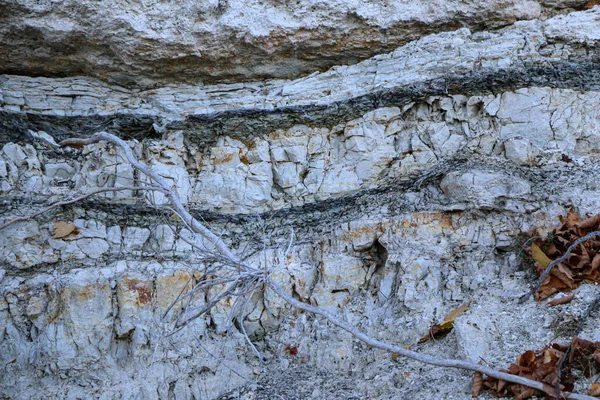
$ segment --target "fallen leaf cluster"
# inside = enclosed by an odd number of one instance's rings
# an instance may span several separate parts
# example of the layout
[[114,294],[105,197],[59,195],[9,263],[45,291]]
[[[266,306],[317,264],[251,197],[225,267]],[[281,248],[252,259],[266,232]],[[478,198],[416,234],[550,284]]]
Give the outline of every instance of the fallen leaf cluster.
[[438,324],[434,324],[429,330],[427,334],[420,338],[418,342],[421,343],[425,342],[433,338],[437,338],[442,336],[452,330],[455,320],[459,316],[469,308],[470,303],[466,303],[455,309],[449,312],[444,319],[444,321]]
[[[565,261],[554,266],[535,294],[537,301],[543,300],[558,292],[568,292],[574,290],[582,281],[600,282],[600,237],[586,241],[575,248]],[[583,219],[576,215],[571,208],[566,217],[559,216],[561,225],[554,229],[547,240],[536,240],[531,246],[526,249],[526,253],[530,255],[535,262],[536,271],[539,277],[551,261],[560,258],[576,240],[592,232],[600,230],[600,214]]]
[[[472,397],[478,397],[482,390],[486,389],[499,397],[514,396],[516,400],[521,400],[536,396],[546,396],[546,398],[556,398],[560,395],[556,392],[558,380],[561,380],[558,388],[562,391],[573,392],[575,377],[571,370],[579,370],[589,378],[600,366],[600,342],[591,342],[574,336],[571,346],[552,344],[539,351],[528,350],[517,358],[516,363],[510,365],[508,369],[503,371],[511,374],[520,376],[543,383],[545,388],[545,392],[518,384],[508,382],[491,377],[484,377],[479,371],[474,374],[472,384]],[[588,395],[595,396],[600,395],[600,385],[594,383],[588,392]]]

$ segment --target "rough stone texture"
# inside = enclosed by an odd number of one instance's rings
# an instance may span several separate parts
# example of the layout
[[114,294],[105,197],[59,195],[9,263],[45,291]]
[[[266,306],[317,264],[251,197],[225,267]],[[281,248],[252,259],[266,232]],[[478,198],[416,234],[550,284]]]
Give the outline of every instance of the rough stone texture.
[[[74,24],[89,28],[83,19],[95,17],[91,4],[81,3],[81,16],[58,18],[63,3],[36,3],[39,10],[22,17],[34,3],[11,4],[2,29],[13,34],[21,26],[23,41],[15,44],[14,73],[44,73],[44,77],[0,75],[0,221],[34,212],[54,202],[102,187],[143,185],[146,181],[124,161],[122,150],[100,143],[80,149],[55,149],[58,140],[104,128],[125,138],[137,156],[174,185],[186,205],[251,265],[273,269],[272,277],[297,298],[331,310],[375,337],[400,345],[412,345],[449,311],[466,302],[472,303],[446,338],[413,347],[427,354],[485,362],[503,369],[525,350],[544,347],[550,340],[568,340],[577,317],[599,291],[589,284],[577,289],[575,302],[555,308],[516,303],[533,279],[519,245],[533,234],[545,235],[572,205],[580,213],[600,213],[600,81],[598,77],[600,8],[575,13],[560,7],[579,7],[581,2],[538,2],[506,2],[502,10],[487,3],[451,2],[431,15],[430,30],[452,28],[487,5],[486,23],[415,39],[427,32],[399,30],[396,51],[296,79],[205,85],[186,84],[183,70],[179,81],[151,89],[132,89],[92,78],[111,57],[104,52],[91,64],[89,29],[68,55],[42,54],[35,57],[56,57],[56,68],[87,63],[86,77],[53,78],[53,70],[27,70],[27,43],[66,41],[78,32]],[[225,300],[175,335],[166,336],[178,313],[200,309],[218,294],[215,288],[177,302],[214,262],[191,246],[205,247],[165,208],[162,194],[124,190],[65,206],[0,231],[0,395],[9,398],[154,398],[158,399],[271,398],[470,398],[469,373],[426,366],[372,350],[318,318],[292,310],[271,291],[257,292],[244,303],[244,328],[266,361],[261,364],[230,315],[236,304]],[[363,26],[396,26],[399,22],[363,4],[359,15],[370,15],[352,24],[325,11],[306,11],[302,2],[292,27],[253,25],[246,55],[233,40],[230,48],[253,72],[215,72],[219,80],[276,75],[284,60],[277,30],[286,29],[287,40],[304,25],[303,46],[324,46],[311,40],[312,28],[339,22],[339,41],[349,59],[324,50],[321,58],[294,73],[368,57],[358,44],[349,46],[345,34]],[[175,48],[168,45],[170,24],[164,36],[148,42],[145,57],[128,58],[142,39],[155,33],[150,23],[166,22],[167,5],[145,3],[146,12],[126,20],[141,23],[132,37],[122,15],[94,27],[114,35],[96,35],[99,52],[110,48],[123,53],[123,61],[106,70],[113,82],[135,71],[152,81],[171,77],[147,72],[159,65],[167,68]],[[222,38],[243,29],[231,1],[206,25],[218,30],[213,55],[228,42]],[[273,67],[269,75],[252,66],[256,49],[269,40],[273,56],[260,62]],[[589,319],[582,336],[598,341],[598,319]],[[57,238],[53,224],[60,221],[74,225],[71,234]],[[492,32],[488,29],[524,18],[534,18]],[[326,7],[358,8],[351,3],[332,3]],[[246,22],[258,15],[250,3]],[[239,27],[225,24],[227,14]],[[69,28],[62,40],[55,32]]]
[[[597,77],[593,82],[575,81],[587,88],[597,88],[599,84],[597,74],[597,28],[600,12],[596,9],[557,16],[548,20],[524,21],[494,32],[473,32],[465,28],[441,34],[428,36],[405,45],[390,53],[382,54],[354,65],[335,67],[321,74],[312,74],[296,80],[274,80],[233,84],[201,85],[170,85],[149,90],[131,89],[103,83],[98,80],[83,77],[56,79],[31,78],[8,75],[2,78],[2,106],[7,112],[16,111],[53,116],[104,116],[118,114],[182,119],[189,116],[205,119],[217,113],[239,111],[247,113],[271,112],[279,114],[284,110],[325,106],[383,92],[406,92],[399,98],[387,100],[402,100],[417,91],[419,85],[430,86],[429,90],[457,91],[475,91],[520,84],[511,80],[506,81],[510,73],[524,75],[512,77],[525,82],[534,79],[539,80],[530,83],[541,84],[546,79],[556,85],[563,80],[578,80],[576,72]],[[556,74],[567,65],[572,76],[544,77],[549,71],[527,71],[526,67],[557,69]],[[497,78],[500,82],[477,82],[477,78],[492,77],[500,70],[504,73],[504,80]]]
[[[501,164],[510,164],[528,171],[535,168],[563,165],[562,154],[568,154],[574,166],[583,167],[594,163],[600,141],[598,113],[600,96],[596,91],[581,92],[570,89],[553,89],[545,87],[520,89],[492,95],[466,96],[435,96],[413,101],[401,107],[378,108],[335,127],[296,125],[286,130],[274,130],[265,136],[243,141],[222,135],[212,146],[202,147],[192,143],[184,147],[184,130],[174,130],[162,140],[147,141],[145,146],[131,144],[159,174],[174,184],[183,201],[199,208],[231,213],[258,212],[306,204],[351,195],[397,181],[405,181],[436,168],[443,161],[464,157],[468,150],[487,164],[482,170],[453,172],[442,179],[439,186],[445,194],[458,201],[476,202],[478,206],[492,206],[497,199],[524,199],[531,195],[531,183],[514,178],[516,174],[498,170]],[[133,170],[120,152],[101,144],[89,146],[84,150],[85,157],[57,161],[37,153],[33,146],[8,143],[0,153],[0,161],[3,165],[2,190],[15,194],[19,189],[40,194],[60,194],[66,186],[84,191],[111,186],[133,186],[136,182]],[[103,195],[109,198],[131,199],[131,190]],[[164,195],[157,193],[147,198],[156,204],[165,203]]]
[[476,29],[489,29],[554,13],[557,9],[584,6],[586,0],[554,1],[511,0],[500,2],[492,0],[447,0],[442,8],[438,2],[429,0],[409,3],[397,1],[326,1],[303,0],[290,3],[276,0],[222,0],[165,2],[148,0],[138,3],[115,0],[100,3],[92,1],[27,1],[9,0],[4,2],[0,11],[0,43],[4,56],[0,62],[0,72],[24,75],[91,75],[118,83],[135,85],[184,80],[198,82],[245,80],[260,78],[289,78],[341,64],[350,64],[386,51],[430,33],[453,30],[465,26]]

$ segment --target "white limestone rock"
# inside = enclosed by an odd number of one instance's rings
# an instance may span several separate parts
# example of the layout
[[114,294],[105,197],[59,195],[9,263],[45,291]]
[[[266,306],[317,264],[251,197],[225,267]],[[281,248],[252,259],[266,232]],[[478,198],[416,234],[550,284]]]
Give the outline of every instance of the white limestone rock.
[[351,299],[351,298],[365,283],[367,273],[367,269],[361,259],[354,257],[344,255],[336,257],[326,256],[322,261],[320,281],[316,286],[314,291],[312,297],[320,307],[334,310],[345,307]]
[[433,311],[440,301],[439,294],[442,288],[440,271],[435,262],[429,255],[419,255],[410,250],[401,256],[403,260],[402,267],[403,273],[399,278],[400,284],[397,295],[403,298],[405,306],[414,311],[420,311],[427,315],[432,315]]
[[350,221],[347,225],[342,227],[342,238],[350,242],[354,251],[364,251],[372,247],[381,233],[379,223],[378,221],[368,220],[360,220],[358,221]]
[[0,178],[5,178],[8,176],[8,172],[6,162],[2,159],[0,157]]
[[302,168],[295,163],[286,162],[276,164],[273,168],[273,176],[275,183],[283,189],[295,188],[296,185],[300,182],[300,178],[299,173]]
[[494,341],[493,335],[496,330],[493,324],[492,316],[479,313],[469,313],[456,319],[453,326],[453,331],[456,335],[460,350],[466,360],[477,363],[482,359],[489,359],[490,344]]
[[106,239],[107,235],[106,226],[99,221],[90,220],[77,219],[73,221],[73,225],[77,228],[78,233],[74,236],[65,238],[68,240],[70,239],[89,238],[97,238]]
[[175,233],[169,225],[162,224],[157,226],[151,232],[148,243],[150,250],[160,253],[171,251],[173,251],[175,242]]
[[272,167],[271,163],[265,162],[259,162],[248,165],[248,175],[245,184],[246,186],[244,195],[245,203],[248,207],[255,207],[266,206],[271,200],[271,194],[274,180]]
[[122,239],[121,227],[119,226],[111,226],[107,228],[107,239],[110,244],[114,246],[118,245],[119,246],[121,245]]
[[[195,86],[187,85],[172,85],[145,91],[133,91],[120,87],[107,85],[93,79],[75,78],[58,81],[38,80],[54,84],[31,88],[35,78],[10,77],[2,83],[4,92],[21,92],[26,96],[56,96],[72,89],[74,80],[103,100],[96,109],[84,109],[85,116],[91,113],[110,114],[117,110],[128,113],[152,113],[163,116],[183,118],[187,115],[197,113],[210,115],[233,108],[231,100],[236,98],[236,108],[271,110],[276,106],[324,105],[357,97],[369,92],[404,87],[420,82],[429,82],[436,79],[444,79],[448,71],[457,76],[481,68],[493,70],[503,69],[531,60],[548,62],[585,52],[584,45],[597,36],[597,9],[574,13],[569,15],[579,23],[570,25],[560,16],[543,21],[523,22],[495,32],[472,32],[466,29],[426,36],[407,44],[388,54],[384,54],[357,64],[333,68],[327,72],[314,74],[293,81],[278,80],[240,84]],[[32,112],[81,116],[82,112],[73,108],[77,101],[68,104],[59,102],[54,105],[43,103]],[[526,127],[508,123],[505,134],[510,135],[516,130],[523,134]],[[489,106],[493,116],[498,108],[491,102]],[[532,125],[531,129],[544,131],[545,127]],[[498,115],[506,116],[506,103]],[[580,38],[580,32],[589,32],[586,39]],[[397,73],[397,65],[403,66],[402,75]],[[81,93],[73,93],[76,100]],[[517,114],[528,111],[521,109]]]
[[84,238],[78,240],[75,242],[79,250],[83,255],[88,257],[92,259],[97,259],[101,257],[110,250],[110,246],[106,240],[95,238]]
[[533,155],[530,142],[525,139],[514,138],[509,140],[504,143],[504,149],[506,158],[513,162],[517,164],[525,165],[531,163]]
[[258,163],[267,162],[271,161],[270,154],[270,146],[268,141],[263,139],[255,139],[252,143],[251,147],[247,150],[246,157],[249,163]]
[[49,163],[44,165],[45,173],[49,178],[57,180],[69,180],[75,175],[76,171],[72,166],[66,163]]
[[150,230],[146,228],[135,227],[127,226],[123,233],[123,246],[130,251],[141,251],[144,245],[148,239],[150,235]]
[[[370,57],[392,47],[436,31],[443,31],[445,26],[458,21],[490,28],[539,17],[542,9],[539,1],[510,0],[500,8],[493,1],[451,0],[443,7],[431,1],[409,7],[401,3],[369,3],[336,0],[323,4],[310,0],[304,0],[293,4],[235,0],[224,4],[214,0],[199,3],[186,0],[176,5],[150,2],[134,11],[115,0],[100,7],[92,2],[76,2],[69,0],[61,2],[23,4],[11,8],[12,13],[2,26],[0,45],[5,49],[8,60],[1,64],[3,69],[11,65],[29,75],[51,75],[61,71],[68,76],[80,74],[85,65],[89,74],[115,81],[141,83],[206,80],[250,80],[258,78],[284,78],[303,75],[332,66],[335,58],[337,64],[350,63],[353,54],[364,54],[360,58]],[[72,102],[71,94],[81,92],[85,85],[75,85],[53,97],[25,95],[25,105],[47,107],[50,102]],[[19,93],[13,93],[4,100],[16,105],[23,101]],[[65,12],[78,5],[85,8],[85,13],[70,14]],[[60,51],[59,44],[73,47],[76,42],[78,48],[70,52]],[[33,51],[42,43],[48,44],[48,50],[43,53]],[[296,43],[294,48],[303,58],[292,54],[288,43]],[[22,35],[23,25],[31,31],[29,35]],[[377,34],[383,30],[387,32],[385,40]],[[99,49],[96,43],[103,43],[107,49]],[[90,102],[96,100],[95,96],[87,96]],[[103,12],[111,9],[110,18]],[[118,29],[120,35],[109,35]],[[144,45],[145,52],[138,51]]]
[[[123,150],[119,148],[114,148],[102,142],[86,146],[83,152],[86,156],[84,163],[75,178],[76,184],[76,188],[82,191],[91,191],[97,188],[114,187],[128,187],[135,186],[134,173],[134,169],[132,165],[128,163],[126,156]],[[119,199],[131,198],[133,194],[131,190],[122,190],[118,191],[109,191],[98,195],[99,197]],[[136,143],[131,142],[128,144],[134,148]]]
[[[522,233],[537,228],[547,233],[571,204],[581,213],[598,213],[600,189],[596,183],[600,125],[598,92],[538,87],[499,90],[495,95],[444,94],[416,99],[397,107],[376,108],[345,122],[345,100],[434,82],[479,70],[490,73],[535,62],[585,62],[596,42],[598,9],[519,24],[491,32],[472,32],[466,29],[428,36],[387,54],[299,79],[259,82],[155,86],[149,90],[127,89],[87,78],[0,77],[0,108],[7,113],[27,112],[31,120],[56,121],[49,116],[125,118],[155,117],[154,130],[163,137],[130,142],[135,154],[166,178],[190,206],[218,212],[208,223],[217,227],[250,265],[266,270],[289,293],[307,303],[320,305],[380,340],[409,346],[458,304],[472,299],[472,308],[455,322],[453,336],[426,344],[428,352],[478,361],[480,356],[504,366],[523,351],[549,342],[556,310],[503,300],[525,292],[527,284],[513,251]],[[172,303],[194,283],[204,280],[201,252],[190,245],[196,237],[180,227],[177,235],[154,215],[140,214],[132,218],[108,211],[111,203],[130,203],[133,193],[123,192],[100,197],[108,205],[100,210],[80,206],[53,211],[63,220],[72,220],[80,232],[68,238],[49,238],[53,215],[0,230],[0,364],[7,370],[0,378],[8,397],[36,398],[41,391],[50,397],[161,398],[215,398],[247,382],[222,366],[223,362],[242,375],[256,380],[263,371],[232,320],[233,300],[227,300],[165,341],[162,328],[169,328],[189,303]],[[349,372],[356,378],[356,397],[469,397],[461,373],[423,369],[419,377],[399,375],[398,366],[409,372],[421,367],[408,360],[391,361],[308,313],[297,313],[271,290],[259,288],[248,300],[244,326],[262,354],[278,367],[319,367],[332,373],[332,388]],[[6,144],[0,154],[0,189],[9,190],[1,218],[31,213],[45,201],[55,201],[51,179],[69,179],[74,169],[75,192],[108,186],[143,184],[116,148],[100,143],[61,154],[36,141],[32,145]],[[325,122],[261,131],[262,118],[276,120],[275,106],[285,107],[286,117],[301,119],[302,106],[341,110]],[[231,111],[216,142],[207,149],[200,144],[214,132],[187,131],[194,115],[224,119],[223,111]],[[522,1],[492,12],[510,16],[539,14],[538,2]],[[269,231],[248,215],[304,203],[309,207],[262,214]],[[235,124],[247,111],[260,128],[251,132]],[[198,293],[187,310],[192,313],[217,293]],[[373,14],[361,4],[359,16],[369,22],[398,16]],[[436,176],[421,183],[414,179],[430,169],[445,174],[438,188]],[[72,385],[73,371],[85,371],[85,387]],[[458,156],[473,157],[465,163],[446,168],[445,160]],[[320,388],[313,397],[336,397],[337,392]],[[279,350],[286,344],[300,348],[296,357]],[[367,194],[332,202],[326,200],[345,197],[362,190]],[[219,11],[214,3],[197,6],[208,12]],[[173,61],[169,47],[158,65]],[[289,225],[296,231],[289,254]],[[544,6],[559,7],[558,1],[546,0]],[[417,385],[412,379],[428,381],[432,385]],[[456,339],[459,352],[447,344]],[[218,216],[219,212],[243,215]],[[367,189],[390,188],[372,193]]]
[[445,176],[440,183],[440,187],[444,192],[448,196],[455,200],[463,202],[472,202],[481,207],[496,207],[501,206],[497,201],[512,199],[523,199],[531,194],[531,185],[528,181],[501,173],[488,171],[469,171],[467,172],[453,172]]
[[0,242],[2,245],[0,248],[0,257],[16,269],[28,269],[43,262],[57,262],[56,256],[50,248],[44,247],[40,239],[42,235],[39,225],[34,221],[26,221],[13,224],[0,231]]
[[325,175],[317,193],[318,198],[325,199],[332,196],[344,194],[349,194],[359,189],[360,187],[360,182],[358,177],[351,167],[345,167],[341,165],[335,165],[325,171]]

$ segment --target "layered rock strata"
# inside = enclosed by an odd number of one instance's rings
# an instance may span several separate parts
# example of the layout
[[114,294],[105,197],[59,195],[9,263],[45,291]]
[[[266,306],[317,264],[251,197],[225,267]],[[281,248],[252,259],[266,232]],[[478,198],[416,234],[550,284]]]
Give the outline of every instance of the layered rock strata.
[[[299,299],[329,309],[378,338],[402,345],[412,344],[451,309],[470,300],[471,307],[446,339],[421,346],[420,351],[442,356],[488,362],[501,369],[526,349],[539,348],[565,331],[560,328],[596,294],[594,287],[582,287],[575,302],[560,310],[515,304],[532,279],[523,264],[519,244],[533,234],[544,234],[570,206],[582,213],[600,212],[600,106],[598,56],[600,8],[522,22],[493,32],[464,29],[430,35],[364,61],[295,79],[200,85],[178,82],[155,88],[129,88],[87,77],[40,77],[8,75],[0,76],[0,196],[2,220],[29,214],[74,194],[111,186],[139,186],[147,182],[125,161],[121,150],[102,143],[79,149],[57,150],[53,143],[70,136],[84,137],[101,128],[125,138],[139,158],[175,185],[183,201],[250,264],[273,269],[273,277]],[[232,302],[224,302],[171,337],[163,331],[175,321],[166,311],[190,284],[203,280],[202,269],[212,263],[192,247],[195,239],[164,207],[165,197],[140,191],[118,191],[65,206],[0,230],[0,394],[9,398],[216,398],[229,392],[231,397],[249,396],[399,398],[470,398],[467,373],[435,369],[373,351],[316,317],[292,310],[272,292],[257,292],[246,304],[244,327],[267,363],[260,363],[242,335],[239,323],[231,323]],[[512,10],[549,9],[552,3],[514,2]],[[215,293],[195,297],[192,305],[175,303],[174,310],[205,305]],[[55,235],[56,221],[73,225],[70,235]],[[591,322],[582,335],[599,341],[597,323]],[[262,378],[262,387],[241,386]],[[32,73],[16,64],[15,71]],[[144,78],[162,80],[149,72]]]
[[6,54],[0,61],[0,73],[41,76],[60,76],[89,75],[124,85],[149,86],[184,80],[189,82],[244,81],[268,78],[293,78],[337,65],[354,63],[387,51],[428,34],[466,27],[476,30],[494,29],[521,20],[530,20],[566,10],[585,8],[586,0],[520,0],[498,1],[448,0],[441,7],[438,2],[429,0],[412,3],[392,1],[327,1],[301,0],[290,3],[276,0],[262,1],[223,0],[162,2],[155,0],[136,2],[113,0],[104,2],[63,0],[59,1],[12,1],[5,1],[0,12],[0,45]]

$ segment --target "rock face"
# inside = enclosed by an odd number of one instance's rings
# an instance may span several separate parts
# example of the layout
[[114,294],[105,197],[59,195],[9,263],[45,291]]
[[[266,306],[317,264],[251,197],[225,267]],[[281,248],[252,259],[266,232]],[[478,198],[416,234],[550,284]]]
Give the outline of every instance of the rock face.
[[292,78],[336,65],[353,63],[395,48],[410,41],[431,33],[454,30],[463,26],[479,30],[504,26],[520,20],[529,20],[564,9],[581,8],[587,1],[512,0],[500,2],[492,0],[447,0],[442,7],[437,1],[426,0],[415,3],[395,1],[328,1],[302,0],[291,3],[277,0],[215,0],[199,1],[181,0],[170,2],[147,0],[134,4],[120,0],[98,2],[86,0],[36,1],[9,0],[3,3],[0,13],[0,44],[4,55],[0,63],[0,72],[13,74],[55,76],[90,75],[124,85],[149,85],[184,80],[191,82],[242,81],[264,78]]
[[[211,248],[193,235],[167,207],[165,195],[136,189],[149,182],[126,161],[123,150],[102,142],[75,149],[57,149],[57,141],[105,130],[124,138],[136,156],[174,186],[183,202],[250,265],[271,270],[271,276],[297,299],[330,310],[376,338],[400,345],[412,345],[451,310],[468,301],[472,304],[447,337],[417,350],[439,356],[487,362],[501,370],[527,349],[540,348],[556,337],[566,338],[562,323],[589,303],[598,290],[590,285],[578,288],[577,301],[558,310],[515,301],[533,281],[519,248],[528,236],[546,233],[571,206],[581,213],[600,213],[600,7],[580,12],[586,2],[522,1],[448,1],[444,3],[354,2],[232,2],[143,2],[138,8],[122,2],[7,2],[0,10],[0,47],[6,55],[0,64],[0,131],[0,367],[0,398],[154,398],[158,399],[271,398],[470,398],[469,373],[427,366],[374,351],[317,317],[292,309],[273,292],[258,287],[239,302],[226,299],[180,330],[172,331],[180,316],[191,315],[215,299],[222,287],[192,293],[192,286],[222,275],[204,273],[219,264],[197,248]],[[108,187],[124,187],[45,211],[51,204]],[[581,336],[597,341],[598,323],[590,322]],[[5,221],[40,212],[4,228]]]

